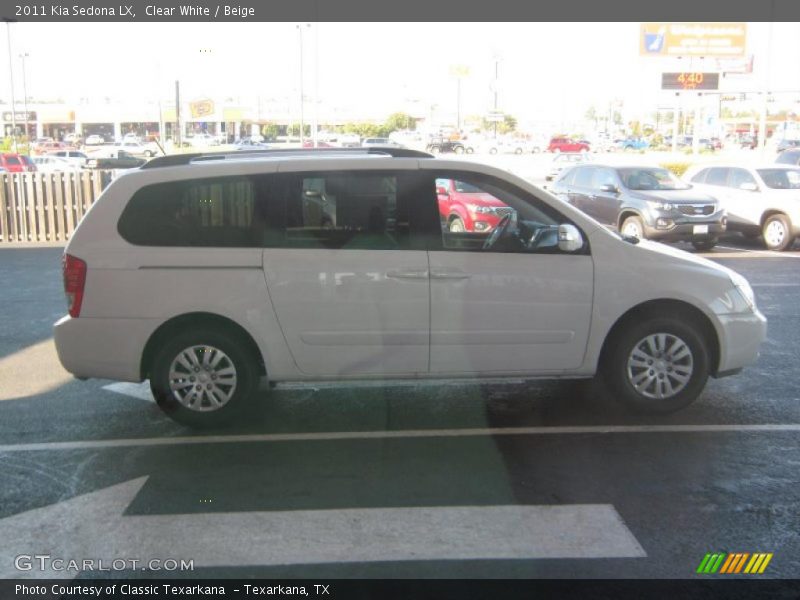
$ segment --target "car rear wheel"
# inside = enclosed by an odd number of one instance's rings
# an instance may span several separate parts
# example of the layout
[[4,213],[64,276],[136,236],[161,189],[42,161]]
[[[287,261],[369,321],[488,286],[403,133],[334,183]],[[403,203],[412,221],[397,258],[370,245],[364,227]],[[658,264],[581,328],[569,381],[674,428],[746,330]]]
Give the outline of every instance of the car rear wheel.
[[776,214],[767,218],[762,229],[762,235],[768,249],[779,251],[783,251],[789,248],[792,244],[794,240],[791,234],[791,225],[787,216],[780,214]]
[[463,154],[465,150],[462,146],[457,146],[454,148],[454,152],[457,154]]
[[448,228],[450,232],[456,233],[465,232],[466,228],[463,221],[460,217],[454,217],[450,220]]
[[641,218],[637,216],[631,216],[626,218],[621,228],[620,234],[641,239],[645,239],[645,236],[643,222]]
[[706,341],[694,326],[680,314],[664,316],[651,316],[639,321],[633,321],[614,339],[601,367],[603,377],[617,400],[636,412],[653,413],[669,413],[680,409],[692,403],[701,394],[709,375],[709,355]]
[[718,243],[718,239],[713,238],[711,239],[704,239],[692,240],[692,244],[694,248],[698,251],[709,251]]
[[466,154],[472,154],[474,153],[474,149],[470,147],[468,148],[465,149]]
[[489,154],[493,155],[497,154],[498,151],[497,148],[492,147],[492,148],[489,149]]
[[210,328],[187,331],[168,340],[154,358],[150,373],[151,390],[158,405],[169,417],[181,424],[196,427],[216,426],[226,424],[240,412],[254,393],[258,384],[259,374],[255,359],[239,339],[220,330]]

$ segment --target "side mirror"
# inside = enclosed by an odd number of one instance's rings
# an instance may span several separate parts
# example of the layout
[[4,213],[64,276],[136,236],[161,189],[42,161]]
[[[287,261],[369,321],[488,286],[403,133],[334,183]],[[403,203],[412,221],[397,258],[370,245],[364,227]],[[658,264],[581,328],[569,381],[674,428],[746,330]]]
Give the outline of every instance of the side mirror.
[[754,192],[758,191],[758,185],[752,182],[745,182],[739,185],[740,189],[746,191]]
[[611,193],[615,193],[613,194],[619,193],[619,191],[615,185],[607,183],[608,184],[605,184],[601,185],[600,189],[602,192]]
[[442,186],[437,186],[436,191],[437,195],[444,196],[449,196],[449,194],[446,188]]
[[558,246],[561,251],[566,252],[576,252],[582,249],[584,245],[584,242],[580,232],[574,225],[568,224],[562,224],[558,226]]

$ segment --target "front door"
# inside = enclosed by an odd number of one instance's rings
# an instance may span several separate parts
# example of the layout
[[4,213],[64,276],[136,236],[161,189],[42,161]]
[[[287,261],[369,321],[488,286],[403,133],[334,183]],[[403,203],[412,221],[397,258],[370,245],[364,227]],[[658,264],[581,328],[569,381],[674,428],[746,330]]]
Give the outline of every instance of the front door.
[[[500,235],[503,221],[490,234],[442,232],[441,242],[430,250],[431,298],[431,373],[440,376],[478,374],[488,375],[556,373],[578,368],[582,364],[588,338],[593,290],[593,264],[591,255],[586,251],[574,254],[562,253],[558,248],[557,225],[568,221],[558,212],[526,191],[491,177],[462,172],[437,172],[433,164],[422,167],[433,170],[428,181],[428,202],[436,202],[435,177],[457,178],[483,190],[511,208],[505,235]],[[498,240],[490,246],[493,234]]]

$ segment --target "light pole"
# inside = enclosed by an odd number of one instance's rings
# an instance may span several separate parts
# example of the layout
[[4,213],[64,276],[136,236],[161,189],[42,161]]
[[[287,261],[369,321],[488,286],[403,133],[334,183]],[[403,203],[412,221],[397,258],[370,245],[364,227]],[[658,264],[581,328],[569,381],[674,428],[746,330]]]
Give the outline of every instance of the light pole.
[[24,99],[23,97],[24,107],[25,137],[28,138],[27,153],[30,157],[30,142],[28,128],[29,114],[28,112],[27,97],[26,72],[25,59],[29,57],[28,53],[19,54],[22,63],[23,89]]
[[16,125],[15,104],[14,84],[13,73],[13,56],[11,42],[11,32],[10,25],[15,20],[5,17],[2,20],[6,23],[7,27],[8,54],[9,64],[10,89],[11,93],[11,110],[12,132],[12,141],[14,153],[17,153]]
[[311,25],[307,23],[304,25],[296,24],[296,28],[299,33],[300,57],[300,136],[301,147],[304,142],[304,55],[303,32],[304,27],[308,29]]

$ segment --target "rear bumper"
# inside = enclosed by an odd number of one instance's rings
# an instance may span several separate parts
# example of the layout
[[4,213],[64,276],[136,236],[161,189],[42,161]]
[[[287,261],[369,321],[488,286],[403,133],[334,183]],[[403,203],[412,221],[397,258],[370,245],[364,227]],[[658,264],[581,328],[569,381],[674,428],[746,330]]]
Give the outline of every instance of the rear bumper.
[[140,373],[141,359],[146,342],[157,326],[155,321],[144,319],[111,319],[77,318],[65,316],[54,325],[54,338],[59,359],[64,368],[75,376],[81,378],[100,378],[136,382],[141,381]]
[[734,371],[754,363],[758,357],[760,345],[765,341],[767,332],[767,319],[757,310],[752,313],[724,315],[718,316],[723,334],[720,340],[720,361],[715,374],[723,375],[730,371]]

